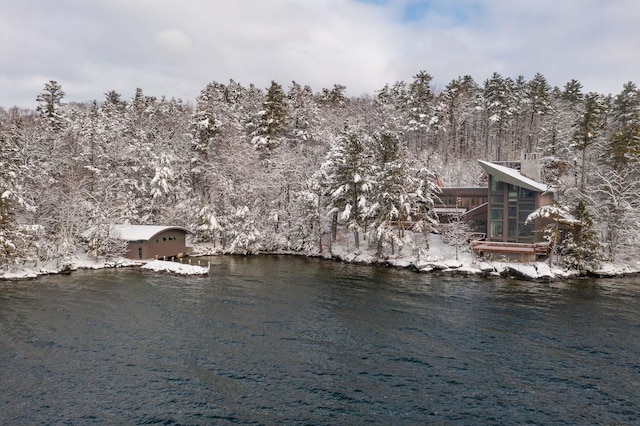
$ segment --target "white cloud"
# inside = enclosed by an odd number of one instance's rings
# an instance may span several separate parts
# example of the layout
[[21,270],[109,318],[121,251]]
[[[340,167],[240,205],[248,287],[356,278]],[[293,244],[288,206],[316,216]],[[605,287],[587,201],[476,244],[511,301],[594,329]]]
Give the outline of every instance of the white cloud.
[[[292,79],[317,91],[337,83],[345,84],[351,94],[370,93],[398,80],[410,80],[420,69],[431,73],[436,85],[443,86],[456,77],[470,73],[480,84],[495,71],[505,76],[530,78],[539,71],[554,85],[562,86],[573,77],[583,83],[585,90],[617,93],[626,81],[637,79],[640,59],[636,54],[640,49],[640,3],[633,0],[522,0],[430,0],[423,14],[403,23],[406,7],[416,1],[398,0],[369,3],[353,0],[192,0],[181,2],[170,0],[98,0],[89,2],[17,0],[5,0],[0,8],[0,56],[0,105],[35,107],[35,97],[48,79],[59,80],[71,101],[102,99],[104,91],[115,90],[130,98],[138,86],[148,94],[180,97],[192,101],[208,82],[233,80],[266,88],[272,79],[288,87]],[[32,88],[34,78],[43,78],[37,89]]]
[[167,29],[159,32],[155,35],[155,42],[163,49],[172,53],[179,53],[188,51],[191,47],[191,41],[183,32],[177,29]]

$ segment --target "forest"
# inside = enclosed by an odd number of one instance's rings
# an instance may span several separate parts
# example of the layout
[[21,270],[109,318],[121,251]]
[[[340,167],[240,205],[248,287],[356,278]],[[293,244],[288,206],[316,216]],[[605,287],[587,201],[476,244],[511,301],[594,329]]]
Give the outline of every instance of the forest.
[[0,269],[27,262],[63,259],[82,249],[96,256],[117,256],[124,247],[109,231],[116,223],[182,225],[194,231],[196,240],[214,244],[227,253],[257,253],[283,251],[316,254],[328,251],[339,233],[350,235],[356,249],[373,246],[381,257],[406,243],[402,232],[409,227],[428,244],[429,233],[437,224],[432,210],[438,196],[436,176],[447,186],[482,186],[484,177],[476,160],[507,161],[533,155],[541,160],[544,181],[555,188],[557,208],[572,213],[582,223],[567,250],[575,262],[599,260],[636,261],[640,251],[640,92],[633,82],[626,83],[618,94],[584,93],[582,83],[572,79],[562,87],[552,87],[540,73],[530,80],[492,75],[480,84],[468,75],[457,78],[441,89],[434,88],[431,75],[421,70],[408,82],[389,83],[371,95],[347,96],[347,88],[339,84],[317,91],[292,81],[287,87],[274,81],[266,89],[233,81],[209,83],[194,101],[145,95],[141,88],[128,101],[115,91],[106,91],[104,99],[83,103],[66,102],[63,86],[54,80],[45,83],[41,94],[34,94],[34,109],[0,108]]

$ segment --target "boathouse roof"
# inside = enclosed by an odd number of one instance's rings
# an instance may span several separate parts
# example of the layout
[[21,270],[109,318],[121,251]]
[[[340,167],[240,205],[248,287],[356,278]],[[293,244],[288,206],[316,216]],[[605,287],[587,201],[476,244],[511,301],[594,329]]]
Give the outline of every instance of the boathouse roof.
[[161,233],[167,231],[174,230],[186,233],[192,233],[188,229],[178,226],[148,225],[113,225],[112,231],[114,235],[126,241],[142,241],[149,240]]

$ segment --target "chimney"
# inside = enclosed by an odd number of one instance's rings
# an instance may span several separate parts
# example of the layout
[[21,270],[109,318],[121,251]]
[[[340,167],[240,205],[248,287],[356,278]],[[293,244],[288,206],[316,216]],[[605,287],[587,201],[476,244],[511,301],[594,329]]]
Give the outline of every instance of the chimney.
[[529,153],[524,155],[524,157],[521,161],[521,168],[520,173],[525,176],[536,181],[540,181],[541,177],[541,166],[539,156],[537,153]]

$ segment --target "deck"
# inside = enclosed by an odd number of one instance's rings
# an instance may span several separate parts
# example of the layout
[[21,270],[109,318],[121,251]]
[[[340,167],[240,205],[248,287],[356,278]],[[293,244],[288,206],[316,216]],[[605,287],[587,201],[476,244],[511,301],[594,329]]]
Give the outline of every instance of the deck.
[[482,255],[482,254],[487,253],[508,254],[523,255],[546,256],[550,254],[551,248],[550,244],[547,242],[541,242],[528,244],[526,243],[515,243],[490,241],[476,240],[471,243],[472,247],[472,251]]

